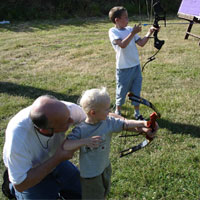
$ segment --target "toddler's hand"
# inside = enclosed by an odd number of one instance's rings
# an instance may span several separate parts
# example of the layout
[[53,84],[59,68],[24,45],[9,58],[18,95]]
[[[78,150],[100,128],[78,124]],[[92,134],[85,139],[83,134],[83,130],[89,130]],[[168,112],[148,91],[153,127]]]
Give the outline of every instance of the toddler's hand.
[[151,131],[147,131],[146,134],[148,138],[152,138],[152,140],[155,136],[157,131],[158,131],[159,127],[157,122],[155,122],[155,126],[152,133],[152,129]]
[[90,147],[91,148],[95,148],[99,147],[99,146],[101,142],[102,141],[101,136],[92,136],[94,137],[87,138],[86,146]]

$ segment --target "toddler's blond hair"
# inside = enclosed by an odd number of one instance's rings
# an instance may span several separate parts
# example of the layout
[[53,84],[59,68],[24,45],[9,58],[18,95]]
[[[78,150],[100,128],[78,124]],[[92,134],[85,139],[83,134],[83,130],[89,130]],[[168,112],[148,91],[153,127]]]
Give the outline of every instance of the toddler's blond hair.
[[108,93],[106,87],[102,87],[101,89],[96,88],[87,90],[83,92],[79,102],[80,106],[84,109],[85,113],[89,113],[89,111],[93,109],[96,110],[98,108],[99,108],[106,103],[110,101],[110,98]]

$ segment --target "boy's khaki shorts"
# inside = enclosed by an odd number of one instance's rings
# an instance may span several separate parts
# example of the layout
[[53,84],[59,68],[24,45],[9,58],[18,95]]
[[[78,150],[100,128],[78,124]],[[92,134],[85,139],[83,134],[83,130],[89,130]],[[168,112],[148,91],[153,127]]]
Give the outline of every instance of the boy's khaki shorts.
[[82,195],[82,199],[94,199],[92,200],[101,199],[105,199],[106,195],[108,194],[110,190],[111,180],[111,176],[112,172],[111,165],[109,165],[103,172],[103,173],[96,177],[90,178],[83,178],[81,177]]

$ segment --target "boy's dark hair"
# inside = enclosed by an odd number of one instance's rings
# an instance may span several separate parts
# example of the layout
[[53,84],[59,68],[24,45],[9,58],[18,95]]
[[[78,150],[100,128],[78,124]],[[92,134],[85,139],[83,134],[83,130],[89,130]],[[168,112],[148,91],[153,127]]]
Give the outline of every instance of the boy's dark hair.
[[125,10],[126,11],[127,11],[126,8],[125,8],[121,6],[115,6],[117,7],[113,7],[109,12],[109,18],[115,25],[115,18],[120,18]]

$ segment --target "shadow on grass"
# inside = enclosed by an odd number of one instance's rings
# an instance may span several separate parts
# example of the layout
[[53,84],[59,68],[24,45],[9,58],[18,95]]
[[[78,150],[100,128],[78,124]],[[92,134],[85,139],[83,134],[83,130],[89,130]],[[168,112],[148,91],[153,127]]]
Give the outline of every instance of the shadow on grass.
[[200,126],[198,126],[187,124],[177,123],[177,122],[175,123],[171,121],[166,120],[162,118],[160,119],[159,120],[159,127],[161,128],[165,128],[171,131],[173,135],[174,134],[186,134],[190,135],[194,137],[200,137]]
[[16,83],[6,82],[0,82],[0,93],[6,93],[13,96],[21,96],[33,99],[35,99],[40,96],[45,94],[52,95],[61,100],[69,101],[72,102],[76,103],[79,97],[80,96],[74,95],[66,95],[61,93],[57,93],[49,90],[39,89],[34,87],[22,85],[14,84]]

